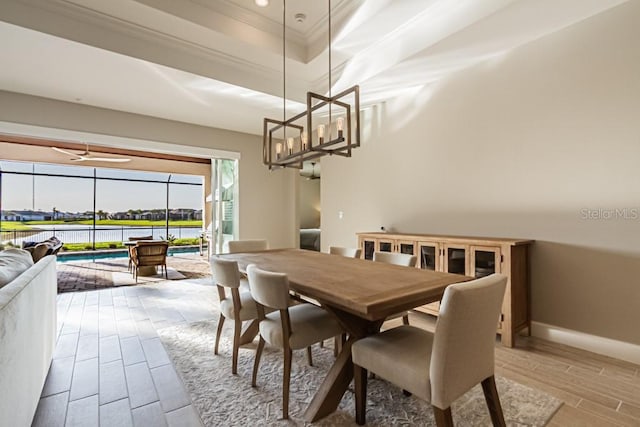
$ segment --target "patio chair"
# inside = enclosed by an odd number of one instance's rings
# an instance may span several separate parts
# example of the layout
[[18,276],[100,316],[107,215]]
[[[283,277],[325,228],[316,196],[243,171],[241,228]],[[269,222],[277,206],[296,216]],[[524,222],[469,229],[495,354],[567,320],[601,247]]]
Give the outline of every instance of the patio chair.
[[[150,236],[130,237],[128,239],[129,242],[135,242],[143,240],[153,240],[153,235],[148,235]],[[131,272],[132,266],[132,252],[134,245],[129,245],[128,248],[129,252],[128,253],[129,257],[128,264],[128,271]]]
[[166,265],[166,258],[168,250],[168,242],[164,241],[143,241],[145,240],[137,242],[135,246],[132,247],[131,258],[134,269],[133,274],[137,284],[138,280],[138,274],[141,267],[150,266],[154,267],[159,266],[164,269],[165,278],[168,279],[168,275]]

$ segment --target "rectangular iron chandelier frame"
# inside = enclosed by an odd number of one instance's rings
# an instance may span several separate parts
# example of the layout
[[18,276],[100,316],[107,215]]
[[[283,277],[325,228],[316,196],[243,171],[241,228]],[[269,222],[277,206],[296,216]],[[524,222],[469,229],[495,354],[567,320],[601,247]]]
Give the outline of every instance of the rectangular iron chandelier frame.
[[[281,167],[288,167],[302,169],[304,161],[309,161],[328,154],[350,157],[352,149],[360,146],[360,115],[359,86],[356,85],[333,96],[329,97],[311,92],[307,92],[307,109],[300,113],[284,121],[264,117],[263,130],[263,163],[271,169]],[[330,138],[318,137],[315,145],[313,135],[313,112],[327,105],[341,107],[346,117],[346,131],[337,130],[337,138]],[[283,128],[291,128],[297,130],[300,143],[300,150],[285,149],[283,154],[277,153],[274,160],[273,133]],[[353,113],[355,113],[355,131],[352,133],[352,106],[341,99],[353,93],[354,100]],[[303,142],[304,126],[294,123],[306,116],[307,142]],[[284,147],[286,142],[282,140],[280,147]],[[314,100],[320,101],[313,105]],[[328,135],[332,135],[331,129]]]

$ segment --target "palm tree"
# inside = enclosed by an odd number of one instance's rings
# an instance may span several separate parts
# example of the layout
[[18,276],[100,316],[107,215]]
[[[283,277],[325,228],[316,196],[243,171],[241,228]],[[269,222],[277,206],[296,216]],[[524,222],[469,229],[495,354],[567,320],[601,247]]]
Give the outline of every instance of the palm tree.
[[56,207],[53,207],[52,209],[53,217],[53,221],[55,221],[57,216],[58,211]]
[[106,214],[103,210],[99,210],[95,213],[98,215],[98,219],[100,220],[105,219],[106,215]]

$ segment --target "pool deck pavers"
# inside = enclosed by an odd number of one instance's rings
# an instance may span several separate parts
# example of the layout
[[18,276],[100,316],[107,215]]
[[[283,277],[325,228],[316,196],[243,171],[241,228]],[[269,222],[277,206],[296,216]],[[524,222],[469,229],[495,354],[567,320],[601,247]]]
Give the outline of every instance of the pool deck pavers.
[[[57,263],[58,293],[66,292],[101,289],[115,286],[112,276],[113,272],[122,272],[127,273],[128,262],[127,258],[100,259],[95,262],[84,261]],[[197,278],[208,277],[210,273],[208,260],[205,256],[193,255],[174,255],[167,258],[167,266],[178,271],[188,278]]]

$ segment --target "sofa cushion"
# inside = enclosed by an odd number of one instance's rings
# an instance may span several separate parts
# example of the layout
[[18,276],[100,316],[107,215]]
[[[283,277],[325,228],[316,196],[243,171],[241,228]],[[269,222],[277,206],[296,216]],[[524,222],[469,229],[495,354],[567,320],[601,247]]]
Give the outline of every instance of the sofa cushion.
[[0,251],[0,288],[9,283],[32,266],[34,263],[31,255],[28,251],[15,248]]
[[63,244],[57,237],[53,236],[48,239],[41,242],[23,241],[22,244],[22,248],[30,252],[34,263],[39,261],[43,257],[47,255],[57,254],[58,251],[62,248]]

